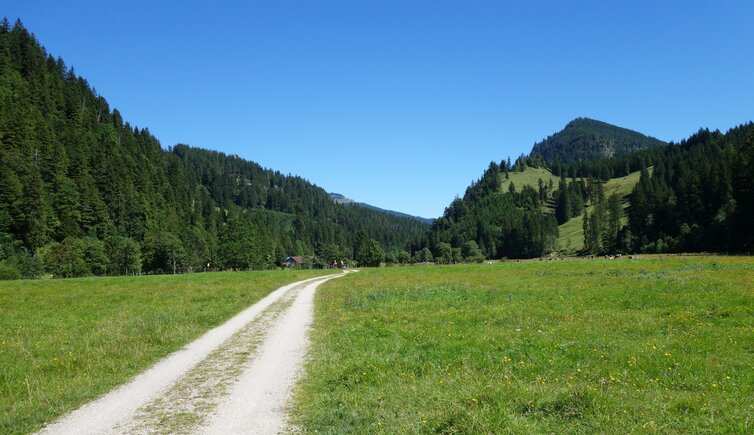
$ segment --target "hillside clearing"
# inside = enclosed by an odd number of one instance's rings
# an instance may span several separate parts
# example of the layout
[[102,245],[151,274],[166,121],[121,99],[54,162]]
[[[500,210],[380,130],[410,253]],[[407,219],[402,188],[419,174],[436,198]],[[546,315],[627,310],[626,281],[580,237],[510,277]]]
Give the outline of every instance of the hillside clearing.
[[[509,172],[509,179],[502,178],[500,192],[507,192],[511,181],[519,191],[525,185],[538,189],[540,179],[547,185],[551,180],[555,189],[557,189],[560,178],[544,168],[527,167],[523,172]],[[556,249],[561,252],[573,253],[583,249],[584,242],[583,227],[583,215],[580,215],[559,226],[559,234],[556,244]],[[608,180],[604,185],[605,194],[606,198],[615,193],[621,197],[624,209],[628,207],[628,197],[640,179],[640,170],[625,176]],[[594,210],[592,206],[587,206],[586,210],[590,213]],[[629,222],[625,216],[622,221],[624,225]],[[552,208],[545,208],[545,212],[553,212]],[[650,174],[653,168],[649,168]]]
[[[559,226],[559,236],[556,242],[556,250],[572,253],[583,249],[584,244],[583,221],[583,214],[573,218]],[[605,195],[606,198],[614,194],[618,195],[622,198],[622,202],[624,210],[628,207],[628,197],[638,183],[640,178],[640,171],[636,171],[626,176],[608,180],[604,185]],[[586,211],[589,213],[593,212],[593,206],[586,206]],[[625,215],[622,220],[623,225],[628,224],[628,220]],[[650,175],[653,168],[649,168]]]
[[548,169],[542,168],[536,168],[527,166],[523,172],[509,172],[509,179],[506,179],[503,174],[500,190],[502,192],[508,192],[509,185],[512,181],[518,191],[525,185],[538,189],[538,182],[541,178],[546,186],[551,180],[556,190],[560,178],[552,174]]

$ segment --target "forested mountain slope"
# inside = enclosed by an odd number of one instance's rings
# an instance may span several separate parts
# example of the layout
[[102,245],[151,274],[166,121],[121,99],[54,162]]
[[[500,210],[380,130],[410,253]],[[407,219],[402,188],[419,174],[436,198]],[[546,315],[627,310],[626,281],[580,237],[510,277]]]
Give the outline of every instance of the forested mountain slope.
[[[526,183],[519,187],[509,180],[512,169],[507,162],[491,162],[481,178],[468,187],[463,197],[453,200],[442,216],[435,221],[427,235],[413,249],[418,252],[418,261],[427,260],[433,257],[440,262],[477,261],[486,258],[530,258],[544,255],[554,249],[558,233],[558,225],[553,215],[542,210],[549,196],[547,183],[543,183],[539,190]],[[507,186],[505,190],[500,189],[503,185]]]
[[235,156],[178,145],[166,151],[148,130],[131,125],[61,59],[50,56],[19,21],[12,27],[5,19],[0,25],[0,274],[38,276],[44,268],[58,276],[208,268],[267,268],[288,255],[326,252],[331,256],[351,256],[357,232],[361,231],[388,250],[398,250],[422,233],[426,226],[416,221],[370,210],[333,204],[327,192],[301,178],[284,175]]
[[631,195],[628,217],[633,250],[653,252],[700,251],[735,252],[754,252],[754,123],[749,123],[732,129],[724,134],[718,131],[701,130],[679,144],[662,149],[662,153],[645,157],[647,162],[654,166],[654,171],[650,174],[645,170]]
[[572,163],[546,162],[539,153],[520,157],[512,166],[510,162],[491,163],[480,179],[468,188],[463,198],[456,198],[414,249],[420,252],[420,259],[439,256],[442,261],[458,261],[468,259],[464,252],[481,251],[479,258],[524,258],[540,256],[555,251],[559,230],[566,230],[559,250],[587,254],[647,252],[651,253],[708,251],[717,252],[754,252],[754,126],[750,122],[725,132],[702,130],[679,143],[648,147],[616,157],[582,159],[569,157],[569,151],[555,150]]
[[556,162],[569,163],[600,158],[607,158],[621,156],[642,149],[666,145],[666,143],[631,130],[619,127],[600,121],[584,118],[577,118],[566,125],[564,129],[534,145],[531,154],[540,156],[552,164]]
[[[556,171],[564,178],[591,180],[592,185],[640,171],[639,180],[628,196],[628,205],[625,210],[628,225],[613,231],[610,237],[605,236],[607,213],[605,207],[597,207],[585,226],[587,251],[595,253],[615,251],[630,252],[679,252],[683,251],[750,252],[754,249],[754,212],[752,208],[752,186],[754,182],[754,124],[749,123],[731,129],[725,133],[703,129],[679,143],[640,150],[617,158],[601,159],[557,165]],[[571,208],[570,214],[565,212],[569,207],[560,207],[564,212],[559,222],[563,223],[580,214]],[[574,195],[559,195],[557,204],[573,203]],[[593,205],[600,200],[593,195],[582,198]],[[594,218],[595,226],[590,224]]]

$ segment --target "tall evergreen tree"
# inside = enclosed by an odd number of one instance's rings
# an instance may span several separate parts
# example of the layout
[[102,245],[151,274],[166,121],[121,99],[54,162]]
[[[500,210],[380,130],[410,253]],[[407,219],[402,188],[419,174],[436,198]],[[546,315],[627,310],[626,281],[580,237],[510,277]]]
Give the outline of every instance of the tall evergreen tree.
[[604,231],[602,236],[604,248],[607,252],[614,253],[619,245],[619,234],[621,227],[621,219],[623,215],[623,210],[620,198],[617,194],[613,194],[607,199],[606,210],[606,222],[604,226]]
[[558,223],[558,224],[562,224],[568,221],[571,217],[572,206],[571,203],[571,194],[565,179],[561,179],[559,186],[557,203],[555,213]]

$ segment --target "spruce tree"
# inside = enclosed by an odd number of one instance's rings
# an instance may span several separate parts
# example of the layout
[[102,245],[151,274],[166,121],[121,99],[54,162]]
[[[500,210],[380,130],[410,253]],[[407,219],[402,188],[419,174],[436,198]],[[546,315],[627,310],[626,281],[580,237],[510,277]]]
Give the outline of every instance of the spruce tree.
[[555,213],[559,225],[568,221],[571,217],[571,195],[567,183],[565,179],[561,179],[559,186],[557,203]]

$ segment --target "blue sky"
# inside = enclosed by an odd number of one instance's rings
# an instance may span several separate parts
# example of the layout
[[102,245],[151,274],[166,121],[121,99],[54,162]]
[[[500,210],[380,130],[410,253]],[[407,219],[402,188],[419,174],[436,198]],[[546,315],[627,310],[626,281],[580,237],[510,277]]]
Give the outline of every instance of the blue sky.
[[754,1],[538,1],[516,2],[492,1],[341,1],[198,2],[186,1],[72,2],[5,1],[0,13],[13,20],[19,17],[47,49],[73,67],[133,124],[149,128],[165,147],[181,143],[233,153],[279,171],[299,175],[324,188],[373,205],[434,218],[484,170],[489,162],[530,152],[532,144],[561,129],[571,119],[585,115],[666,140],[680,140],[701,127],[723,130],[754,119],[754,25]]

